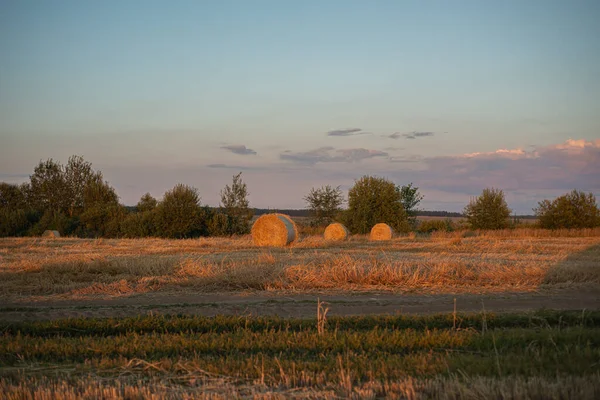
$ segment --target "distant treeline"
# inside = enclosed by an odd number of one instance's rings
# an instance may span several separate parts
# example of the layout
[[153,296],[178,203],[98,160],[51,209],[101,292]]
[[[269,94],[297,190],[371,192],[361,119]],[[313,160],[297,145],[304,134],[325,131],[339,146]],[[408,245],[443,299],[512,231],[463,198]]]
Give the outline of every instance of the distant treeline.
[[[268,209],[254,208],[254,214],[258,216],[265,214],[272,213],[276,212],[286,214],[293,217],[310,217],[310,209]],[[416,211],[416,216],[443,217],[463,217],[463,214],[457,212],[437,211],[424,211]],[[530,217],[535,218],[534,216],[526,216],[522,218]]]
[[91,164],[79,156],[71,156],[65,166],[51,159],[38,163],[28,182],[20,184],[0,183],[0,237],[13,236],[37,236],[48,230],[58,230],[62,235],[85,237],[145,237],[190,238],[205,236],[229,236],[249,233],[253,216],[276,212],[307,219],[298,223],[309,228],[323,228],[333,221],[342,222],[353,233],[368,233],[372,226],[380,222],[388,223],[397,232],[468,229],[502,229],[515,227],[527,219],[535,219],[538,226],[549,229],[592,228],[600,225],[600,212],[594,195],[575,190],[557,198],[540,202],[534,210],[537,215],[512,215],[501,190],[490,188],[483,189],[482,195],[471,201],[462,213],[456,212],[418,210],[418,204],[424,197],[412,183],[400,186],[384,178],[365,176],[356,181],[345,197],[339,187],[326,186],[312,189],[305,198],[307,209],[276,209],[250,208],[246,184],[241,180],[241,173],[233,176],[233,181],[220,191],[220,207],[211,207],[201,204],[199,189],[179,183],[157,200],[146,192],[135,206],[126,206],[120,203],[116,191]]

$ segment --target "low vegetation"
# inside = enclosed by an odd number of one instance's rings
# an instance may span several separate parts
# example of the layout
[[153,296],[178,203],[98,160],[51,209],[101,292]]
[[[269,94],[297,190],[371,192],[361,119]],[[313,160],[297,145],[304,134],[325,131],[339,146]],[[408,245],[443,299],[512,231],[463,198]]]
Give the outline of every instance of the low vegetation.
[[502,190],[491,188],[485,188],[480,196],[473,198],[465,208],[463,212],[471,229],[481,229],[485,230],[504,229],[509,227],[509,219],[511,211],[506,202],[504,194]]
[[359,398],[566,398],[593,399],[600,390],[600,312],[553,312],[547,311],[530,314],[489,314],[417,316],[355,317],[304,320],[256,317],[174,317],[152,316],[123,319],[81,319],[0,325],[0,389],[8,399],[41,398],[73,398],[84,393],[90,397],[104,393],[109,397],[140,398],[152,395],[169,398],[210,397],[281,398],[285,397],[328,398],[350,397]]
[[592,228],[600,225],[600,210],[597,206],[595,197],[590,193],[587,194],[581,191],[573,190],[573,191],[557,198],[552,201],[546,200],[539,203],[538,207],[534,210],[538,218],[540,227],[548,229],[569,228]]

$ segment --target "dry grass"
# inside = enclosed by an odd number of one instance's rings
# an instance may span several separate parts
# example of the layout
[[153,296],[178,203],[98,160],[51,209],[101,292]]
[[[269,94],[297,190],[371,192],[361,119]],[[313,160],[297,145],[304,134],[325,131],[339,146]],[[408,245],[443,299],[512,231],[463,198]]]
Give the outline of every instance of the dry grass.
[[[185,382],[162,381],[157,379],[143,383],[127,377],[104,379],[97,377],[90,377],[72,382],[63,379],[25,378],[17,383],[13,383],[0,379],[0,390],[7,400],[46,399],[72,400],[79,399],[270,399],[337,399],[341,398],[368,399],[380,398],[413,400],[418,399],[545,399],[574,399],[587,400],[595,399],[600,388],[600,377],[596,375],[580,377],[559,377],[551,379],[539,377],[526,378],[522,377],[472,377],[468,378],[456,376],[421,379],[410,377],[400,380],[383,382],[374,381],[358,385],[345,383],[340,373],[340,382],[330,382],[317,387],[290,387],[283,374],[279,385],[270,387],[258,381],[253,383],[240,384],[227,377],[213,376],[202,370],[195,374],[188,374]],[[152,368],[152,364],[144,363],[139,368]]]
[[600,284],[600,230],[566,231],[560,237],[556,232],[533,230],[526,236],[527,230],[480,233],[472,237],[463,237],[462,233],[436,234],[426,238],[412,236],[396,238],[386,242],[369,242],[367,236],[352,236],[348,241],[335,243],[314,235],[283,249],[268,249],[253,247],[250,237],[186,240],[140,239],[106,240],[13,238],[0,240],[0,301],[26,299],[73,298],[91,296],[127,296],[138,293],[192,290],[198,292],[253,290],[309,291],[314,290],[382,290],[402,292],[436,292],[531,291],[543,286],[582,284]]

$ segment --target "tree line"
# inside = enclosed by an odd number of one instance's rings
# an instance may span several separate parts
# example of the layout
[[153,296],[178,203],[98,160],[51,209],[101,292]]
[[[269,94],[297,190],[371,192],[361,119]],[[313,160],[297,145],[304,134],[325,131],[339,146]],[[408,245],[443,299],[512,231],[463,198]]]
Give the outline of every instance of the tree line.
[[[248,233],[254,212],[249,206],[247,185],[242,181],[241,172],[233,176],[232,182],[220,191],[220,207],[214,208],[202,204],[197,188],[179,183],[166,192],[160,202],[146,192],[134,207],[127,207],[119,203],[119,197],[100,172],[93,169],[91,164],[79,156],[71,156],[65,166],[51,159],[39,162],[27,183],[18,185],[0,182],[0,236],[38,236],[48,229],[57,230],[63,235],[85,237],[144,237],[189,238],[204,236],[224,236]],[[341,188],[328,185],[311,189],[304,198],[312,226],[324,226],[334,221],[344,223],[352,233],[366,234],[376,223],[385,222],[398,232],[451,230],[455,227],[451,221],[428,221],[418,224],[419,205],[424,197],[413,184],[397,185],[388,179],[372,176],[363,176],[350,188],[346,199]],[[600,226],[600,212],[593,194],[575,190],[553,200],[543,200],[534,210],[540,227],[549,229],[572,228],[590,228]],[[462,212],[470,229],[504,229],[516,225],[502,190],[487,187],[479,196],[472,198]]]
[[190,238],[202,236],[218,236],[248,233],[252,213],[249,208],[247,187],[241,178],[241,173],[234,176],[231,185],[226,185],[221,192],[221,205],[217,209],[201,205],[201,199],[197,189],[188,185],[178,184],[164,194],[163,198],[159,201],[146,192],[133,209],[120,204],[115,190],[105,181],[101,172],[93,169],[91,164],[79,156],[71,156],[65,166],[51,159],[39,163],[35,168],[29,182],[20,185],[0,183],[0,236],[37,236],[48,230],[57,230],[63,235],[85,237],[145,237]]

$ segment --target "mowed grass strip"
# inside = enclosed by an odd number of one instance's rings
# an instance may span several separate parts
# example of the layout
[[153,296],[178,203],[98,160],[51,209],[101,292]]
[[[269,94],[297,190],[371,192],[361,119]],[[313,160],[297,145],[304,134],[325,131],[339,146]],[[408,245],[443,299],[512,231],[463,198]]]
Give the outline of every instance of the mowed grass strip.
[[[533,383],[563,382],[565,386],[556,390],[589,398],[600,389],[600,312],[545,312],[529,314],[483,314],[461,315],[455,320],[453,315],[337,318],[328,319],[324,332],[319,332],[316,320],[287,320],[278,318],[226,317],[150,317],[99,320],[77,319],[7,325],[0,327],[0,387],[17,394],[24,393],[23,382],[63,385],[65,391],[73,386],[84,385],[89,375],[108,382],[133,387],[140,382],[163,382],[177,388],[173,393],[188,393],[190,389],[203,390],[216,382],[231,395],[244,386],[257,395],[268,389],[271,394],[296,388],[309,388],[322,394],[359,396],[365,390],[374,396],[384,396],[399,381],[422,393],[453,384],[456,390],[477,382],[487,394],[509,386],[516,390],[542,390]],[[579,378],[585,378],[590,384],[583,389],[576,386]],[[542,391],[547,397],[554,394]]]

